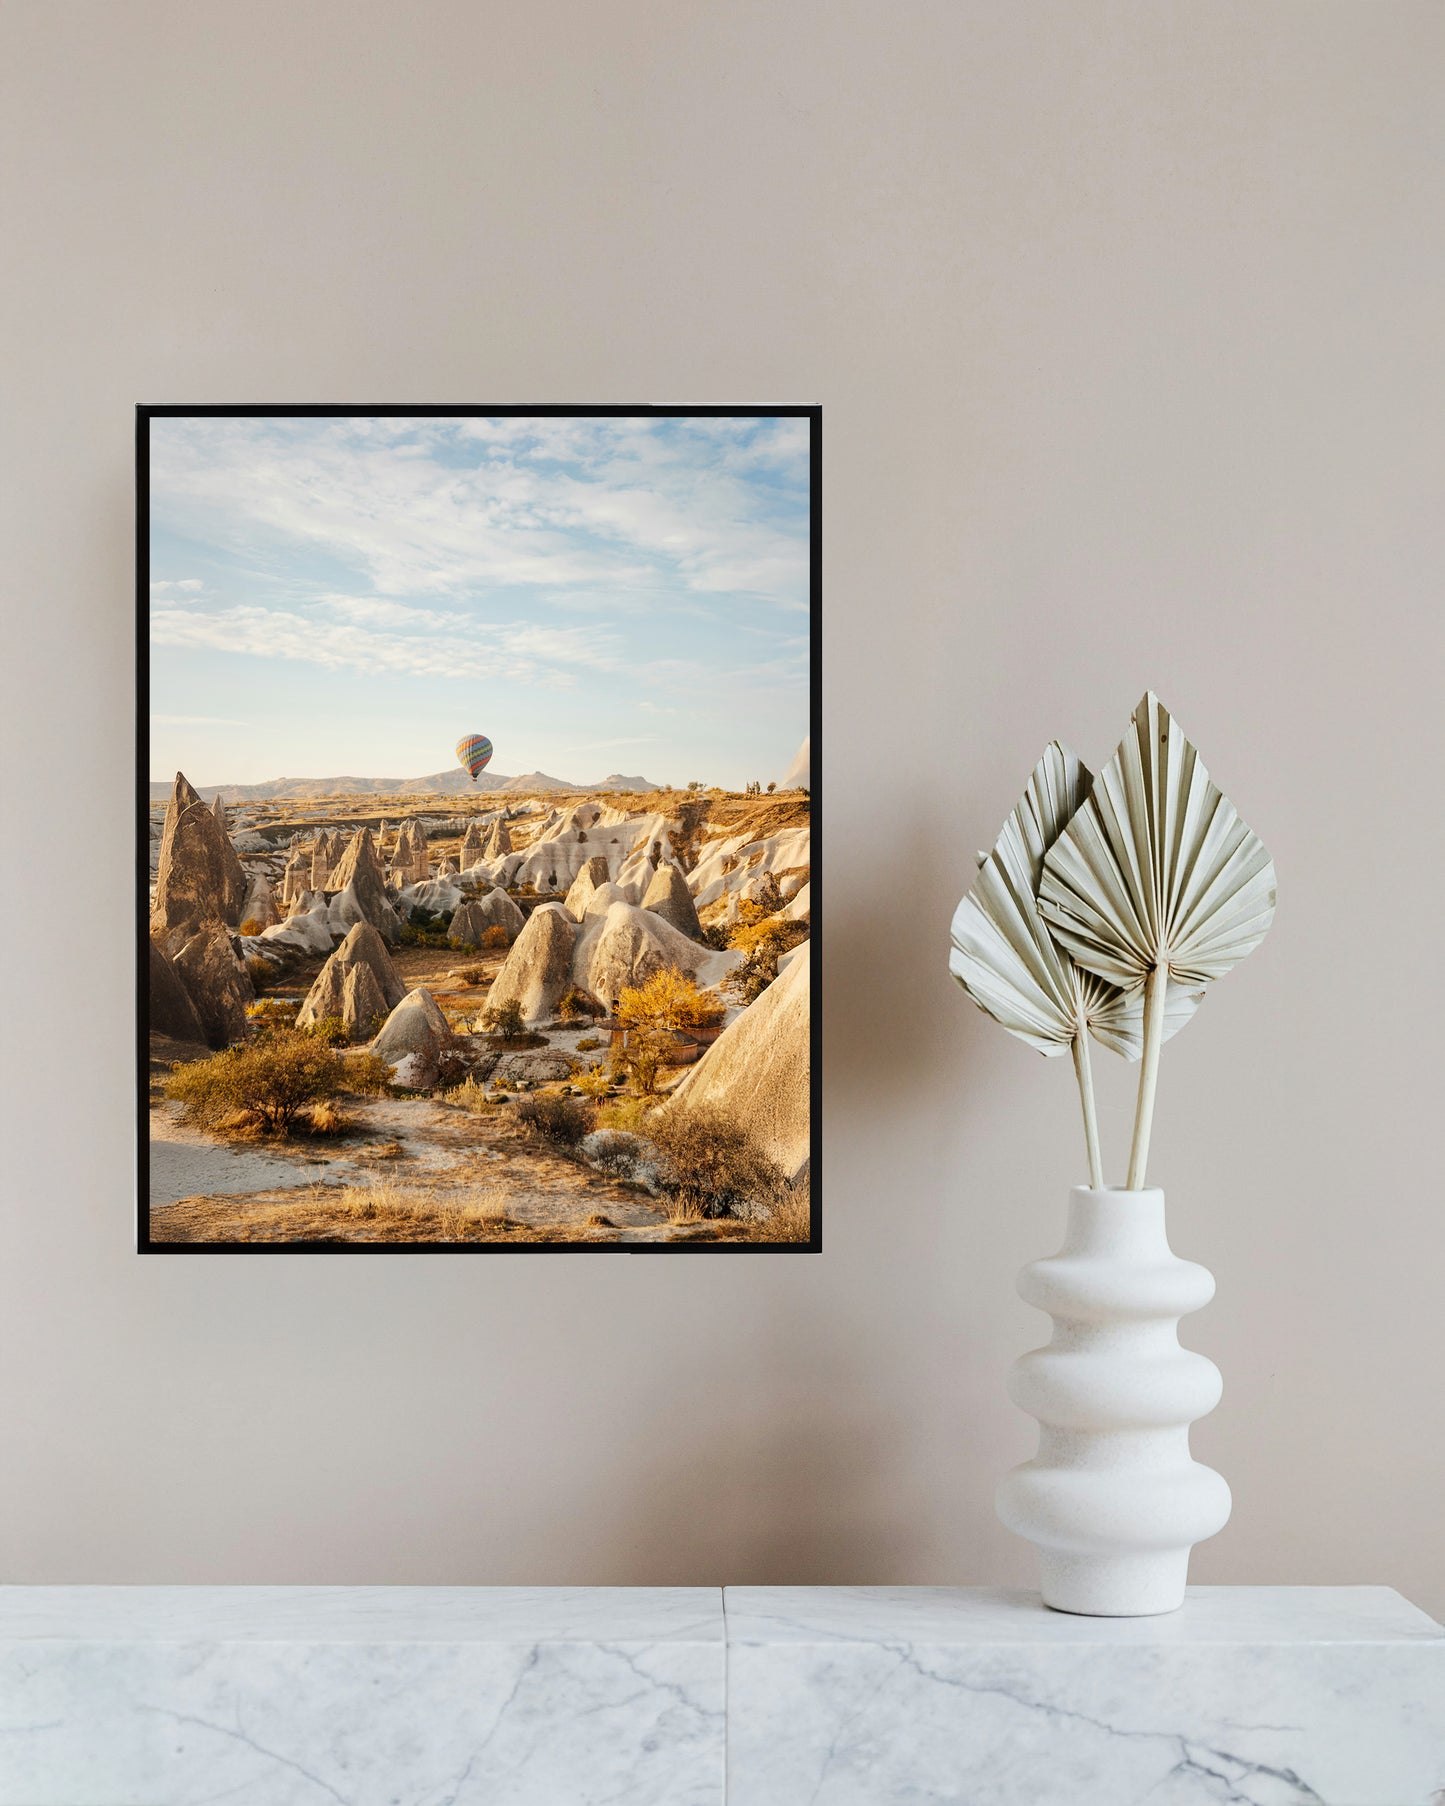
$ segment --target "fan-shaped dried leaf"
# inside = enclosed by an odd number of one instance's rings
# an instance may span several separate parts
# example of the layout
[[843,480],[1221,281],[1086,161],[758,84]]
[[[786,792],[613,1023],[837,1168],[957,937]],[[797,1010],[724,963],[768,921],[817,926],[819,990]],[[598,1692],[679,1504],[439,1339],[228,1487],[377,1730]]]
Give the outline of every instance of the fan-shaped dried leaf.
[[[950,971],[980,1006],[1006,1028],[1049,1057],[1065,1053],[1083,1028],[1126,1059],[1138,1058],[1142,1042],[1142,999],[1079,969],[1050,932],[1038,909],[1037,895],[1047,853],[1090,794],[1091,775],[1070,750],[1053,741],[1036,766],[1024,796],[1004,826],[992,852],[982,858],[975,886],[959,905],[953,920]],[[1165,1033],[1174,1033],[1192,1013],[1198,998],[1172,988],[1166,1006]]]
[[1137,991],[1157,964],[1165,963],[1171,980],[1196,991],[1225,972],[1261,943],[1274,915],[1276,888],[1274,868],[1266,849],[1210,779],[1200,757],[1151,692],[1136,709],[1131,727],[1086,800],[1045,855],[1038,907],[1053,933],[1079,965],[1129,992]]

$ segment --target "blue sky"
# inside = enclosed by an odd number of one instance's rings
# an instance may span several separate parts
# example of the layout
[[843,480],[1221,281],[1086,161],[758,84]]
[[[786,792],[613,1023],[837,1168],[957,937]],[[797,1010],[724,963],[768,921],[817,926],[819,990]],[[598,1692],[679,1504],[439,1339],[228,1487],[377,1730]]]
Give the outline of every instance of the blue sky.
[[617,771],[677,785],[781,779],[808,729],[808,421],[795,419],[154,419],[151,423],[151,777],[166,780],[179,768],[198,785],[340,775],[410,778],[446,768],[463,733],[485,732],[496,746],[492,769],[506,776],[535,769],[583,783]]

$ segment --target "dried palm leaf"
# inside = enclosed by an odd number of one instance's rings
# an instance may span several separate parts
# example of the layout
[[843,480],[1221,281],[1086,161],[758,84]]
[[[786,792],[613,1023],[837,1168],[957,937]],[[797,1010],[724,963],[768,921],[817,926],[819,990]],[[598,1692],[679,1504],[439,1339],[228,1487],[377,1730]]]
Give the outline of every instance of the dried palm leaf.
[[1131,727],[1087,798],[1045,855],[1038,906],[1053,935],[1078,965],[1144,1000],[1143,1056],[1128,1184],[1131,1190],[1143,1185],[1151,1129],[1159,1050],[1166,1033],[1168,987],[1174,982],[1198,993],[1260,944],[1274,915],[1276,886],[1273,864],[1265,848],[1210,779],[1201,759],[1152,692],[1136,708]]
[[[1102,1184],[1088,1047],[1088,1034],[1130,1059],[1139,1057],[1143,1042],[1143,993],[1133,993],[1079,968],[1051,934],[1039,911],[1037,895],[1047,853],[1090,794],[1091,775],[1069,748],[1053,741],[1037,764],[1021,801],[1005,823],[992,853],[981,856],[978,879],[953,916],[950,971],[986,1013],[1048,1057],[1072,1052],[1080,1090],[1092,1184]],[[1174,1032],[1192,1012],[1196,999],[1181,989],[1170,989],[1165,1032]]]

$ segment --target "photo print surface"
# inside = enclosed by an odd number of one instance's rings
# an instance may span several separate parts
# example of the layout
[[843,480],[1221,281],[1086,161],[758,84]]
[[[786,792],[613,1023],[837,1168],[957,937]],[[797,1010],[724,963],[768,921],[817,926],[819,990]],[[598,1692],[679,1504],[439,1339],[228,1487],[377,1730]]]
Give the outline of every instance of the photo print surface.
[[818,724],[818,410],[144,409],[138,410],[138,880],[139,1246],[143,1252],[794,1252],[820,1248],[813,760]]

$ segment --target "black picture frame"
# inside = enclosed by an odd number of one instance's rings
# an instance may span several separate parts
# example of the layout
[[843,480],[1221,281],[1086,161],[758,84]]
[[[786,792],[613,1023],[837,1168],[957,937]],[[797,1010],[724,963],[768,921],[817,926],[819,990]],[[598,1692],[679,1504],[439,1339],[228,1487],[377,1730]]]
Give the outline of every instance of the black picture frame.
[[[819,907],[821,806],[822,684],[821,583],[822,536],[821,406],[659,406],[647,404],[304,404],[137,404],[136,411],[135,616],[136,634],[136,949],[137,1253],[151,1255],[452,1255],[546,1256],[584,1253],[605,1256],[691,1255],[697,1257],[806,1254],[822,1252],[822,913]],[[206,418],[446,418],[503,417],[630,418],[795,418],[809,421],[809,697],[811,853],[809,1105],[810,1234],[806,1243],[690,1242],[601,1243],[583,1240],[509,1245],[504,1242],[170,1242],[151,1239],[149,1194],[149,1123],[150,515],[149,464],[151,420],[177,417]]]

